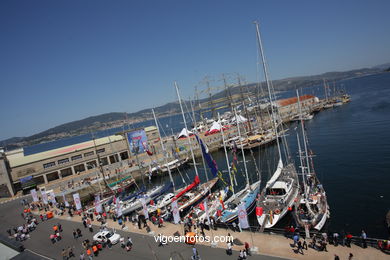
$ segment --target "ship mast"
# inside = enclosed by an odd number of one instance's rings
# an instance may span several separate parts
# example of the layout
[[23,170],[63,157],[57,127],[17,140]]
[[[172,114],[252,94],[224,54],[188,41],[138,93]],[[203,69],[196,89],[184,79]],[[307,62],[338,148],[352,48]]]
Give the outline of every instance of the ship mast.
[[271,88],[271,84],[269,79],[267,67],[263,49],[259,27],[259,24],[256,20],[254,23],[256,27],[257,40],[261,55],[264,73],[266,81],[268,92],[271,109],[272,115],[272,120],[274,124],[274,129],[276,137],[278,152],[280,160],[282,159],[281,149],[280,146],[278,129],[278,125],[276,121],[274,109],[272,99]]
[[181,109],[183,119],[185,128],[188,135],[187,140],[188,145],[189,145],[192,158],[194,165],[195,172],[198,177],[199,177],[198,170],[196,164],[196,162],[192,146],[191,141],[191,140],[185,117],[182,105],[181,99],[176,81],[175,80],[174,84],[178,98],[180,107]]
[[164,158],[165,165],[167,165],[168,172],[170,179],[171,182],[173,186],[173,190],[175,194],[176,191],[175,186],[175,184],[173,180],[171,172],[170,167],[168,164],[167,155],[165,147],[162,139],[159,127],[154,110],[153,108],[152,111],[154,119],[157,129],[160,140],[160,142]]

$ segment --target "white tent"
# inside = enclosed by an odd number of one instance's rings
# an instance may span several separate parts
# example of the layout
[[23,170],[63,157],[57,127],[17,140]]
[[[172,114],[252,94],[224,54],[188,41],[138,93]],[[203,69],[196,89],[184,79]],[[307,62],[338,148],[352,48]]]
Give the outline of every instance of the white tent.
[[[240,115],[237,115],[237,119],[238,123],[243,123],[249,121],[247,119]],[[231,121],[235,122],[236,121],[236,117],[233,117],[233,120]]]
[[222,127],[221,124],[215,121],[214,121],[209,131],[212,132],[210,131],[216,130],[220,131]]
[[190,131],[189,131],[185,128],[183,128],[177,137],[178,138],[183,137],[187,137],[192,134],[194,133]]

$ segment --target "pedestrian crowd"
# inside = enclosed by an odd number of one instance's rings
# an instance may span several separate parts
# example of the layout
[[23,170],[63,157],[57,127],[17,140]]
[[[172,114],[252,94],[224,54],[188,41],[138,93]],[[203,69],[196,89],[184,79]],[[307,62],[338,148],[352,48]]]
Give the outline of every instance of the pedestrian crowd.
[[[325,232],[316,234],[312,234],[310,243],[307,243],[305,238],[301,239],[300,234],[300,230],[292,226],[285,227],[285,236],[293,240],[293,244],[290,245],[295,253],[305,255],[303,250],[307,250],[310,248],[320,252],[328,252],[327,247],[328,245],[348,247],[351,247],[353,237],[351,233],[342,231],[341,233],[335,232]],[[367,248],[367,235],[363,229],[360,238],[360,246],[363,248]],[[353,255],[351,252],[348,259],[353,259]],[[334,259],[340,259],[336,254]]]

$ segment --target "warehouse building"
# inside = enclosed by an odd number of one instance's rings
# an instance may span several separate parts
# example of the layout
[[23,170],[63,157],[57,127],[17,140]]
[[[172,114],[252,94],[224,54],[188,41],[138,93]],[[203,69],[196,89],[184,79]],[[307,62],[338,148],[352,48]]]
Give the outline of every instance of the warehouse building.
[[[0,196],[4,197],[7,193],[12,196],[16,192],[22,190],[27,190],[37,185],[49,183],[63,178],[81,173],[98,166],[100,161],[101,165],[103,166],[131,159],[131,155],[129,151],[128,141],[125,139],[124,135],[118,134],[84,142],[29,155],[24,155],[23,149],[14,150],[9,152],[0,151]],[[154,126],[143,128],[147,136],[148,142],[155,142],[158,138],[157,128]]]

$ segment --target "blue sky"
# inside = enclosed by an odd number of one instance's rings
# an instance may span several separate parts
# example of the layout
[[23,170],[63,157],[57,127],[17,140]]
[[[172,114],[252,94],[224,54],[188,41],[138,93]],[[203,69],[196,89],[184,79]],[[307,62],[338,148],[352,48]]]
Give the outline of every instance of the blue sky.
[[[176,100],[173,84],[174,80],[178,81],[183,97],[193,95],[194,87],[207,75],[217,79],[224,73],[240,73],[249,81],[256,81],[256,44],[253,20],[260,20],[264,45],[272,79],[373,66],[390,61],[390,15],[390,1],[215,1],[209,0],[199,1],[102,1],[98,0],[68,1],[38,0],[34,1],[2,0],[0,4],[0,117],[1,123],[0,140],[15,136],[27,136],[67,122],[107,112],[133,112]],[[222,83],[213,81],[213,86]]]

